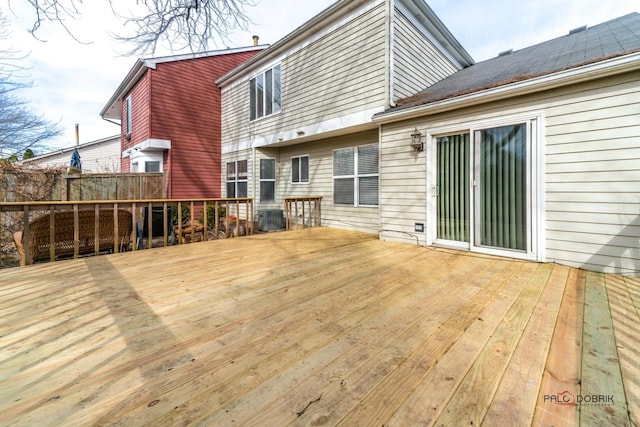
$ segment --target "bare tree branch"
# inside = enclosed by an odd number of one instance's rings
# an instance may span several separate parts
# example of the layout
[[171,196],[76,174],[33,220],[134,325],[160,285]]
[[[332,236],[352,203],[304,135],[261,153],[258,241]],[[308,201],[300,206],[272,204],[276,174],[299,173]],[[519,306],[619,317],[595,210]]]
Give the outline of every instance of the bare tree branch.
[[[216,46],[227,41],[229,34],[236,29],[246,30],[251,22],[246,13],[246,7],[255,6],[257,0],[136,0],[133,13],[129,8],[123,12],[116,8],[124,8],[123,3],[112,0],[101,0],[108,1],[112,10],[117,17],[123,20],[126,33],[122,34],[115,33],[114,38],[134,45],[129,54],[153,54],[160,45],[165,45],[175,51],[188,48],[194,51],[207,50],[211,45]],[[67,25],[67,19],[81,19],[81,6],[89,3],[82,0],[27,0],[37,13],[31,32],[35,37],[42,24],[47,21],[60,24],[68,34],[75,38]]]
[[[27,70],[20,62],[27,56],[21,55],[19,51],[11,47],[7,48],[1,47],[0,52],[1,57],[0,66],[0,157],[18,156],[20,153],[24,153],[27,149],[43,147],[46,141],[62,133],[57,125],[51,123],[41,116],[35,114],[30,110],[26,101],[16,95],[19,90],[29,87],[30,83],[19,82],[18,78],[25,78],[17,73]],[[3,16],[0,12],[0,42],[4,42],[9,39],[9,34],[6,29],[7,23]]]

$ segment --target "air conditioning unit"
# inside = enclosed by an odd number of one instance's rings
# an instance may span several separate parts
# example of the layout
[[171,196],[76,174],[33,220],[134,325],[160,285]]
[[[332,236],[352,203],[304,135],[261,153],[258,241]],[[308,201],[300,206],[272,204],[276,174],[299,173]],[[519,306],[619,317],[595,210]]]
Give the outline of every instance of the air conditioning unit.
[[284,211],[281,209],[263,209],[258,211],[258,229],[261,231],[268,231],[281,230],[285,228],[285,224]]

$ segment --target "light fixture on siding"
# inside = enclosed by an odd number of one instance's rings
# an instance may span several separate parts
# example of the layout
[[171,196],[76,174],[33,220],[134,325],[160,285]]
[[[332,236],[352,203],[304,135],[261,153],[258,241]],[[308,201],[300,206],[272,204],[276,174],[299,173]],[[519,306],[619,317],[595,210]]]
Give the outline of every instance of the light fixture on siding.
[[416,127],[414,131],[411,135],[411,146],[413,150],[414,155],[417,159],[418,154],[424,150],[424,145],[422,141],[422,135]]

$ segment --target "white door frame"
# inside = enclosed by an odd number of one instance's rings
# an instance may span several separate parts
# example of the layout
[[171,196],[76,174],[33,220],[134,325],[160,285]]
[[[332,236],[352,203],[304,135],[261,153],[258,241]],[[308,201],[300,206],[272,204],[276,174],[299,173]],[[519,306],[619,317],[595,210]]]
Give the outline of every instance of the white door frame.
[[[426,180],[427,196],[426,241],[427,245],[447,247],[494,255],[539,261],[544,261],[544,169],[544,136],[542,130],[544,126],[544,114],[540,111],[523,114],[505,116],[447,126],[440,126],[427,130],[426,165],[427,169]],[[437,236],[437,197],[436,186],[437,178],[436,137],[441,136],[464,133],[470,133],[470,164],[474,170],[476,166],[475,139],[475,132],[479,130],[517,124],[527,123],[527,251],[522,251],[478,246],[474,244],[476,237],[475,223],[477,222],[474,203],[470,203],[471,208],[470,217],[470,242],[438,241]],[[470,181],[469,185],[471,202],[477,198],[476,189],[474,185],[475,173],[469,173]]]

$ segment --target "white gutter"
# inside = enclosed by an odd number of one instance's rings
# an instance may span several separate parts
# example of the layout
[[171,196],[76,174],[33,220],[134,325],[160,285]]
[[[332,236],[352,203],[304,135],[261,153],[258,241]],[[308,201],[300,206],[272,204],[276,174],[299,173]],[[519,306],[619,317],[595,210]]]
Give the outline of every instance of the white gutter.
[[417,106],[379,114],[373,117],[372,121],[381,124],[390,123],[449,111],[500,100],[525,95],[568,85],[611,76],[640,69],[640,53],[634,53],[629,55],[619,57],[530,79],[502,86]]

